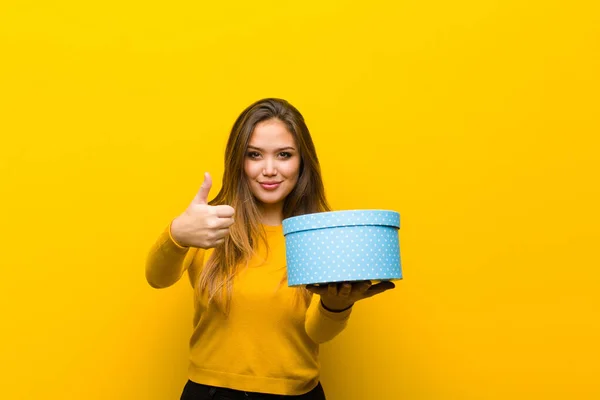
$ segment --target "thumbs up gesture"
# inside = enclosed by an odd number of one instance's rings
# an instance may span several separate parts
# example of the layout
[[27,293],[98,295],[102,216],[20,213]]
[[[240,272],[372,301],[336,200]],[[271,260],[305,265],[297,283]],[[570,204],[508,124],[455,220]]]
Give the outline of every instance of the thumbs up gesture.
[[179,216],[172,221],[171,228],[171,233],[174,239],[179,245],[187,247],[197,247],[206,249],[215,247],[224,242],[225,238],[229,232],[229,228],[233,223],[234,209],[227,205],[220,205],[214,206],[208,205],[208,196],[213,183],[209,173],[205,173],[203,182],[198,192],[186,210]]

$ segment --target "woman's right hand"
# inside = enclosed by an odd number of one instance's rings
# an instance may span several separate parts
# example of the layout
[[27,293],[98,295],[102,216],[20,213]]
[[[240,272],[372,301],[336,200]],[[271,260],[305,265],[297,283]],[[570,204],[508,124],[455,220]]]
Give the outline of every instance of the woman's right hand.
[[212,185],[212,180],[209,173],[205,173],[203,182],[198,192],[186,210],[179,216],[172,221],[170,229],[173,239],[180,245],[186,247],[197,247],[206,249],[215,247],[224,242],[225,238],[229,232],[229,228],[233,223],[234,210],[231,206],[225,205],[220,205],[214,206],[208,205],[208,195]]

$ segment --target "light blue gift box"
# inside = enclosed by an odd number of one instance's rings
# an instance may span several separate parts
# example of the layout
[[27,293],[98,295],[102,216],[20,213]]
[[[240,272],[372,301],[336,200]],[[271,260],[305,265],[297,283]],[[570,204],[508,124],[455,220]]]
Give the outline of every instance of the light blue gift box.
[[310,284],[321,284],[333,282],[368,280],[391,280],[402,279],[399,238],[400,216],[398,212],[385,210],[344,210],[309,214],[287,218],[282,223],[285,238],[288,286],[296,286]]

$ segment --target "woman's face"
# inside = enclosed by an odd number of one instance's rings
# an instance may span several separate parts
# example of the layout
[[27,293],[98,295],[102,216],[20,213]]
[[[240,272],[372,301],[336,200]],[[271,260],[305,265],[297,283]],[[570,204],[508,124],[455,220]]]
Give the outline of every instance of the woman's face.
[[297,182],[300,168],[300,156],[293,136],[284,123],[277,119],[271,119],[257,124],[250,138],[249,144],[245,155],[244,170],[251,192],[262,205],[270,207],[275,206],[282,206],[285,199],[295,186]]

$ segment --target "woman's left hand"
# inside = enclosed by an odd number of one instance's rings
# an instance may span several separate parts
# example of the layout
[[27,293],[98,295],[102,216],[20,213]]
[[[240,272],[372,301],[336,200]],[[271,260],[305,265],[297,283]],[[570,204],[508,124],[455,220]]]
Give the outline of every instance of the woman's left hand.
[[374,285],[369,281],[352,282],[332,283],[326,286],[308,285],[305,287],[313,293],[320,295],[323,305],[328,309],[334,311],[340,311],[351,307],[355,302],[384,292],[391,289],[395,288],[395,283],[388,281],[384,281]]

